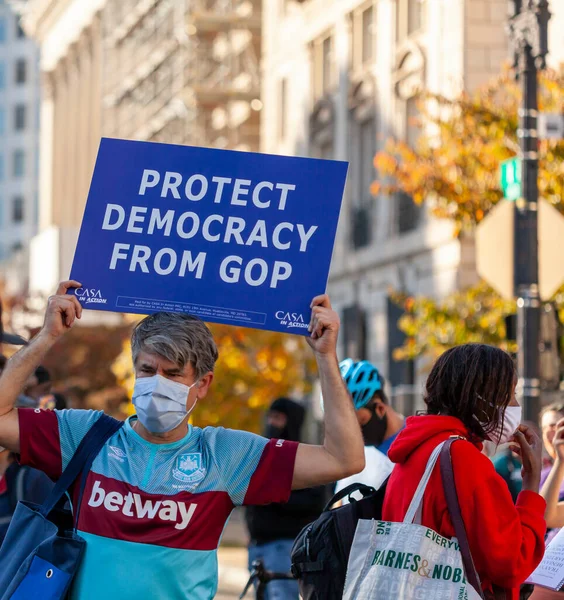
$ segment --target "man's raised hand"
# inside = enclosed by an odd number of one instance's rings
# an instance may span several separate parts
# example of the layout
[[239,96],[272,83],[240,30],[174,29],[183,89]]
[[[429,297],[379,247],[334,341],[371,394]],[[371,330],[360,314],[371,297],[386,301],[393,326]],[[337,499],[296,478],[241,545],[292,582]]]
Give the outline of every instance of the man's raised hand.
[[331,355],[336,353],[337,338],[340,325],[339,315],[332,308],[328,295],[324,294],[314,298],[311,304],[312,311],[310,324],[308,329],[310,336],[307,340],[309,344],[317,355]]
[[57,290],[56,295],[49,297],[42,333],[46,334],[55,339],[61,336],[73,327],[77,319],[80,319],[82,315],[82,307],[75,295],[66,295],[69,289],[82,287],[80,283],[74,280],[66,281],[60,283]]

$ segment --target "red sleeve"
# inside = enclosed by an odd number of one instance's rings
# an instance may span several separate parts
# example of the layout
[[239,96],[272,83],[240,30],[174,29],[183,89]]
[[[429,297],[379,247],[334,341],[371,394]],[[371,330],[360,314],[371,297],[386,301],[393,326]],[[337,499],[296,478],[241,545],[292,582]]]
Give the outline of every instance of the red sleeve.
[[62,474],[62,458],[57,414],[53,411],[48,410],[25,408],[19,408],[18,413],[20,436],[20,463],[35,468],[44,472],[53,480],[57,480]]
[[506,483],[496,472],[492,462],[469,444],[453,444],[453,464],[456,473],[462,473],[456,479],[456,486],[472,555],[478,571],[484,580],[505,588],[516,588],[526,580],[542,560],[545,548],[544,541],[546,526],[544,515],[546,504],[543,498],[537,493],[526,491],[520,494],[515,506]]
[[265,446],[258,465],[250,480],[243,504],[248,505],[262,505],[272,503],[286,503],[290,497],[298,443],[289,441],[272,439]]

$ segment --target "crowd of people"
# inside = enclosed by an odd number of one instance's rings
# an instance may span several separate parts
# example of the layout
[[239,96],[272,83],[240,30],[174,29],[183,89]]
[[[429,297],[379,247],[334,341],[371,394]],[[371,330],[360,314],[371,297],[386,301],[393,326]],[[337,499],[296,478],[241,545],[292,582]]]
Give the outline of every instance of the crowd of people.
[[[319,516],[331,494],[357,482],[377,489],[387,480],[382,519],[391,522],[403,522],[431,455],[440,444],[454,437],[465,441],[451,446],[454,481],[472,557],[484,593],[496,598],[553,598],[561,593],[524,585],[543,557],[546,545],[564,525],[564,403],[547,406],[539,417],[542,442],[533,425],[521,423],[521,409],[515,396],[516,372],[512,358],[498,348],[471,343],[450,349],[437,360],[427,379],[424,397],[426,412],[406,418],[393,409],[385,392],[385,380],[378,368],[368,361],[336,360],[339,320],[326,295],[313,299],[308,341],[317,361],[323,401],[325,438],[320,446],[301,441],[305,410],[299,399],[277,398],[265,416],[264,436],[213,427],[192,427],[188,418],[199,402],[213,401],[214,366],[218,356],[213,336],[202,321],[187,314],[155,313],[137,324],[132,334],[132,358],[136,376],[133,400],[136,411],[106,442],[86,475],[83,495],[75,484],[70,490],[71,504],[78,513],[77,529],[88,545],[71,589],[71,599],[213,598],[217,589],[217,549],[225,523],[234,507],[245,506],[249,538],[249,565],[259,557],[268,570],[289,572],[291,547],[300,530]],[[67,291],[80,283],[64,281],[49,302],[42,331],[8,360],[0,356],[0,541],[6,532],[18,499],[41,504],[70,462],[86,434],[102,416],[99,411],[65,410],[65,398],[54,392],[48,371],[40,365],[56,341],[81,318],[82,305]],[[420,524],[449,539],[456,536],[438,468],[432,470],[419,515]],[[298,588],[294,581],[271,582],[266,596],[270,600],[297,600]],[[5,335],[4,344],[15,340]]]

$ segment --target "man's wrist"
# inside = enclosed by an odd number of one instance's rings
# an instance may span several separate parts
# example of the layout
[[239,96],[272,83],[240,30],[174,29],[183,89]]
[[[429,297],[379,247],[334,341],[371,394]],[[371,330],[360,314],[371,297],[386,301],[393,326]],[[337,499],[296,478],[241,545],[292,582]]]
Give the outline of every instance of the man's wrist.
[[338,369],[338,360],[335,350],[327,353],[321,353],[315,352],[316,361],[319,367],[331,367],[336,365]]
[[42,328],[32,341],[33,344],[36,344],[48,350],[58,341],[59,337],[50,333]]

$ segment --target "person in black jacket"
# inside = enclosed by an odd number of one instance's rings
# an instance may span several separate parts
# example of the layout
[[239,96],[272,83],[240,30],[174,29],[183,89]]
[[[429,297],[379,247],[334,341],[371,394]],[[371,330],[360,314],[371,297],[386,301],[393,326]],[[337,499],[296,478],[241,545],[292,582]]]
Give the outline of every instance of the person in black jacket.
[[[246,521],[250,537],[249,554],[249,570],[254,560],[261,559],[268,570],[278,572],[289,572],[291,565],[290,553],[294,539],[304,527],[318,518],[323,509],[326,498],[326,487],[308,489],[293,491],[287,504],[272,504],[265,506],[254,506],[246,508]],[[300,441],[300,435],[305,415],[305,408],[289,398],[279,398],[272,403],[266,417],[265,437],[293,441]],[[272,581],[267,585],[266,600],[295,600],[299,598],[297,581]]]

